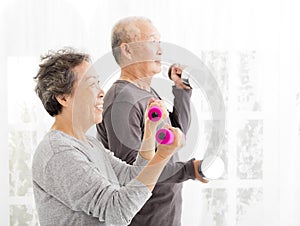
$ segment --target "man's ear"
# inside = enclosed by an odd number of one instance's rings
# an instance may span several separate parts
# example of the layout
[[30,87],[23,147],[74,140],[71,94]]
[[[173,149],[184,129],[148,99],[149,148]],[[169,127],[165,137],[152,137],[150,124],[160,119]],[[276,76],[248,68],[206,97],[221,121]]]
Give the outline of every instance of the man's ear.
[[131,54],[131,50],[130,46],[126,43],[122,43],[120,46],[120,48],[122,55],[126,57],[127,59],[131,60],[132,58]]
[[67,107],[69,103],[70,95],[62,94],[63,95],[59,95],[55,96],[56,100],[64,107]]

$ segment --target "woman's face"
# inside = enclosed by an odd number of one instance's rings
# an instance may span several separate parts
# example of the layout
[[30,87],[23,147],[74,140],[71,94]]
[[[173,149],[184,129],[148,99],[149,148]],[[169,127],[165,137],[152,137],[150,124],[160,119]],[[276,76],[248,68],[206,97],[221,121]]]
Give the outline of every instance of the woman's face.
[[102,120],[103,105],[104,91],[100,88],[99,83],[99,79],[95,71],[88,62],[85,61],[73,69],[77,75],[78,79],[74,86],[74,90],[72,106],[72,118],[73,126],[83,129],[87,129],[93,125],[101,122]]

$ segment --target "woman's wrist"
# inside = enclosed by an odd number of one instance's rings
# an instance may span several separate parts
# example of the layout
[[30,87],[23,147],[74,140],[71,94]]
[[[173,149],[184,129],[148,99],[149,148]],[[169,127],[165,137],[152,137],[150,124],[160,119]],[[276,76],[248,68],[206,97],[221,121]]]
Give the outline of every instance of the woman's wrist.
[[149,160],[155,155],[155,137],[153,136],[151,136],[147,138],[144,136],[141,146],[140,151],[141,156],[146,159]]
[[141,157],[147,160],[151,160],[154,156],[155,155],[155,151],[153,150],[148,150],[150,151],[144,150],[140,150],[139,153]]
[[160,148],[158,145],[157,152],[156,150],[155,155],[157,155],[159,159],[164,160],[168,160],[172,157],[173,153],[168,153],[167,151],[160,149]]

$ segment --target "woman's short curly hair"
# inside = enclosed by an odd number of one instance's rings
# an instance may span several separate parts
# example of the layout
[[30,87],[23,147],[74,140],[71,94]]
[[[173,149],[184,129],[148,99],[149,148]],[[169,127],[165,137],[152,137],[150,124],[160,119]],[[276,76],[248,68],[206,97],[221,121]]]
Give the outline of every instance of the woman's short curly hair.
[[90,62],[90,57],[88,54],[77,52],[71,48],[66,48],[56,51],[50,51],[45,55],[41,57],[41,63],[37,74],[34,78],[36,84],[35,91],[39,97],[47,112],[52,116],[58,115],[61,112],[62,108],[61,104],[57,101],[56,97],[59,95],[68,94],[72,94],[74,84],[77,80],[77,75],[74,73],[73,68],[79,65],[84,61]]

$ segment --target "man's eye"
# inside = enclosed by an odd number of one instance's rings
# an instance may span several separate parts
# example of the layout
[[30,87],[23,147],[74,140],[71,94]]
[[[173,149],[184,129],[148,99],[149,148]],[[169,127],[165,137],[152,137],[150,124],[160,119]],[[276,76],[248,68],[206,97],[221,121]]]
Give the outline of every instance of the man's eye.
[[93,84],[92,82],[90,86],[95,87],[96,86],[100,86],[100,81],[98,80],[96,81],[93,82]]
[[100,87],[100,81],[98,80],[94,82],[91,84],[91,87],[94,87],[92,88],[96,87]]

